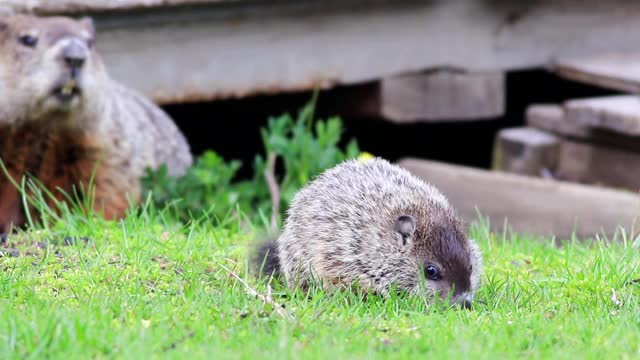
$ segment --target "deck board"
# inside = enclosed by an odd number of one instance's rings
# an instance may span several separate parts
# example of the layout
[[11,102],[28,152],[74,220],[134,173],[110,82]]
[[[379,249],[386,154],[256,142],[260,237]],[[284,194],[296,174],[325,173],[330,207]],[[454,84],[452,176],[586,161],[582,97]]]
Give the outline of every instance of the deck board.
[[[624,0],[601,1],[597,0],[562,0],[550,2],[371,0],[327,0],[321,1],[277,0],[220,2],[213,0],[133,0],[85,2],[78,0],[53,1],[35,0],[10,0],[15,6],[44,12],[89,13],[94,16],[98,30],[98,47],[113,76],[162,103],[198,101],[305,90],[366,83],[387,77],[433,69],[462,69],[468,71],[510,71],[548,66],[554,59],[590,57],[597,54],[625,51],[640,53],[640,3]],[[71,5],[91,4],[91,8],[75,8]],[[125,11],[103,11],[106,7]]]
[[555,70],[557,74],[563,77],[588,84],[631,93],[640,93],[640,53],[622,53],[618,54],[610,54],[591,57],[560,60],[555,63]]

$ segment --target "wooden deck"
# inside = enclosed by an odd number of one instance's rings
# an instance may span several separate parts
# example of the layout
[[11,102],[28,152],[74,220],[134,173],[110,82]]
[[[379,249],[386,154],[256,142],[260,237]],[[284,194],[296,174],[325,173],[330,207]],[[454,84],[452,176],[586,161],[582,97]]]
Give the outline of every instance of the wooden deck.
[[6,6],[17,12],[31,12],[41,14],[53,14],[64,13],[68,15],[86,12],[121,11],[179,6],[199,4],[230,2],[243,1],[241,0],[52,0],[3,0],[0,4],[0,6]]
[[624,51],[640,52],[639,2],[618,0],[603,2],[598,0],[541,2],[465,1],[370,0],[280,1],[220,0],[99,0],[91,2],[76,0],[49,1],[39,0],[5,0],[4,5],[10,5],[18,11],[34,11],[39,13],[90,14],[95,17],[99,33],[98,46],[114,77],[142,91],[161,103],[196,101],[299,90],[372,81],[396,75],[437,68],[450,68],[474,71],[502,71],[548,66],[554,59],[572,58]]
[[558,75],[569,79],[593,85],[636,94],[640,93],[640,53],[620,52],[622,53],[598,55],[592,57],[564,59],[557,61],[554,65],[555,70]]

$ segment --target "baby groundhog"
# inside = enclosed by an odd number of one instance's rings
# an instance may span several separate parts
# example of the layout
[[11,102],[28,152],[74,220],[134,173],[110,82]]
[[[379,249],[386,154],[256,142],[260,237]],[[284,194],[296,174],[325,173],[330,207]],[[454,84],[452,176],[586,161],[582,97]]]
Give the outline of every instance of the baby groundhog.
[[264,261],[263,273],[282,272],[289,287],[299,286],[306,288],[312,280],[320,280],[324,286],[357,284],[363,289],[386,295],[392,287],[432,298],[437,294],[442,298],[467,307],[471,305],[474,293],[479,283],[482,269],[482,258],[477,245],[465,235],[462,224],[445,197],[437,190],[403,169],[378,158],[364,162],[350,160],[326,171],[297,193],[289,209],[283,232],[274,244],[266,244],[259,251],[258,262]]
[[[22,15],[0,15],[0,158],[13,179],[19,183],[22,177],[28,174],[34,177],[60,200],[64,199],[63,193],[73,196],[74,189],[87,191],[91,178],[95,188],[94,209],[109,219],[119,218],[124,215],[130,201],[137,202],[141,191],[140,179],[147,167],[154,168],[166,163],[170,174],[177,175],[184,173],[193,160],[186,140],[170,118],[157,106],[137,92],[118,83],[110,78],[95,48],[95,31],[91,18],[76,20],[64,17],[41,17]],[[4,173],[0,171],[0,234],[8,232],[11,227],[20,225],[26,220],[20,194]]]

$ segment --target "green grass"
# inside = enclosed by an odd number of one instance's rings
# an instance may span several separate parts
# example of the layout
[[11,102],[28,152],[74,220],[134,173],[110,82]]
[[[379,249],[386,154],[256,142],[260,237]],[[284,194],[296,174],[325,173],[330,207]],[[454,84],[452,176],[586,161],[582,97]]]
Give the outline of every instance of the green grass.
[[[271,306],[249,295],[242,283],[232,277],[225,268],[231,269],[261,293],[267,294],[267,287],[245,271],[247,247],[255,242],[256,230],[232,222],[215,228],[207,219],[183,228],[173,226],[158,212],[146,209],[120,223],[69,216],[45,230],[16,234],[2,250],[0,285],[0,358],[175,358],[256,359],[320,358],[324,359],[415,358],[637,358],[640,354],[640,250],[624,239],[610,245],[598,241],[572,242],[557,247],[552,241],[492,234],[479,225],[472,232],[485,252],[486,276],[473,311],[426,305],[421,299],[408,297],[362,299],[350,292],[327,294],[314,290],[307,296],[274,285],[273,300],[286,306],[294,320],[283,319]],[[66,246],[58,242],[66,236],[86,236],[91,240]]]

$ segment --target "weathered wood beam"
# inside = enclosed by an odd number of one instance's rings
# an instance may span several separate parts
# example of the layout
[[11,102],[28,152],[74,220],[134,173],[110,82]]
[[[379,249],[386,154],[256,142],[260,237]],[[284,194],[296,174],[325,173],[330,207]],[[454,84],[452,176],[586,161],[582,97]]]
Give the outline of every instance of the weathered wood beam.
[[618,96],[611,96],[573,100],[567,101],[564,106],[565,108],[567,121],[575,124],[604,129],[631,136],[640,136],[640,96],[632,95],[620,95]]
[[640,52],[640,23],[636,14],[640,13],[640,3],[627,0],[600,1],[596,0],[579,1],[569,0],[536,2],[514,1],[438,1],[328,0],[318,1],[266,1],[209,2],[189,6],[155,7],[123,12],[94,12],[99,33],[98,46],[114,77],[163,103],[204,100],[325,87],[366,82],[404,73],[444,67],[478,71],[503,71],[544,66],[556,58],[585,56],[623,50]]
[[527,125],[538,129],[569,137],[577,138],[585,140],[591,140],[592,135],[592,129],[588,126],[576,124],[566,120],[565,111],[562,105],[554,104],[534,104],[527,107],[525,116]]
[[475,169],[416,159],[404,159],[399,162],[401,166],[439,188],[449,199],[452,204],[466,221],[477,220],[477,211],[489,218],[493,231],[502,231],[505,219],[511,229],[520,233],[567,238],[575,231],[578,236],[593,236],[603,232],[610,236],[621,226],[629,232],[640,214],[640,196],[633,193],[569,183],[545,180],[512,174]]
[[415,73],[385,78],[368,86],[368,91],[356,90],[361,96],[349,105],[347,110],[357,115],[378,118],[398,123],[433,122],[442,122],[489,119],[503,115],[505,108],[505,83],[504,74],[499,72],[493,72],[471,73],[447,70],[436,70],[425,72]]
[[64,13],[71,14],[90,11],[125,11],[133,9],[147,8],[168,7],[172,6],[222,2],[240,1],[242,0],[52,0],[2,0],[0,6],[8,8],[16,12],[32,12],[41,14],[60,13]]
[[623,188],[633,191],[640,191],[640,153],[634,152],[588,143],[565,139],[561,142],[557,165],[555,172],[556,176],[564,180],[592,184],[596,184],[618,188]]
[[493,169],[523,175],[549,177],[575,182],[625,188],[634,191],[640,190],[640,153],[557,136],[538,129],[527,127],[502,129],[497,135],[494,147],[494,154]]
[[[532,105],[527,110],[527,124],[532,127],[556,134],[559,144],[555,168],[550,169],[555,176],[564,180],[594,184],[600,184],[612,187],[622,187],[635,191],[640,190],[640,137],[612,131],[608,129],[594,128],[589,124],[600,125],[601,103],[596,97],[596,106],[593,99],[571,100],[567,102],[567,109],[559,105]],[[616,101],[610,102],[606,97],[604,102],[614,115],[607,116],[627,116],[633,119],[633,113],[628,114],[622,110],[629,107],[622,106],[618,107]],[[616,112],[622,111],[622,115]]]
[[640,53],[629,52],[629,50],[621,49],[622,53],[604,54],[597,54],[591,57],[562,59],[555,61],[553,67],[555,72],[560,76],[573,80],[596,86],[632,93],[640,93]]
[[556,167],[561,142],[559,138],[547,132],[533,128],[527,127],[518,127],[514,128],[507,128],[498,132],[494,144],[492,168],[495,170],[531,176],[543,176],[548,173],[551,174]]
[[565,109],[561,105],[553,104],[535,104],[528,107],[526,113],[526,122],[528,126],[549,132],[562,137],[580,142],[585,142],[610,148],[625,150],[633,152],[640,153],[640,136],[635,136],[618,133],[610,130],[599,128],[594,128],[588,125],[575,123],[571,118],[567,118]]

